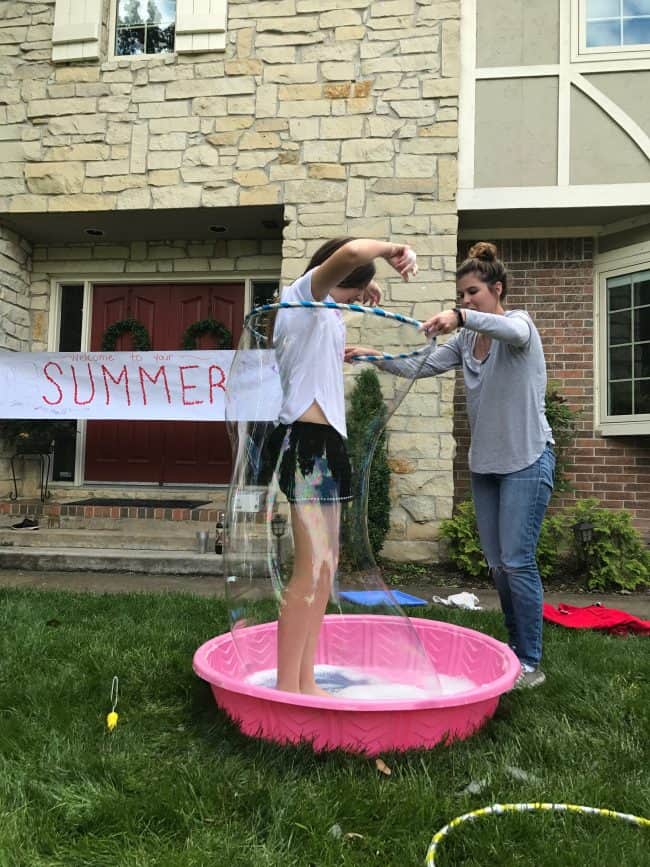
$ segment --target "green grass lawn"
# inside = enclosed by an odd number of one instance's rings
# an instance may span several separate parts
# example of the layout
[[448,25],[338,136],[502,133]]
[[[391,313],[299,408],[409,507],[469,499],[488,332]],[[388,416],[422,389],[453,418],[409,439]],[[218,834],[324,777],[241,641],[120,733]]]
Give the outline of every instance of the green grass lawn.
[[[433,833],[458,814],[492,803],[531,800],[582,803],[650,817],[650,640],[642,637],[618,638],[546,627],[545,685],[537,690],[511,693],[502,699],[495,718],[470,740],[429,751],[383,756],[393,775],[379,774],[373,760],[339,753],[315,755],[308,747],[281,747],[244,738],[217,710],[208,686],[194,676],[190,664],[195,647],[227,626],[223,601],[179,595],[90,595],[11,590],[0,592],[0,867],[197,867],[422,865]],[[490,818],[459,827],[443,844],[437,862],[442,865],[496,865],[649,867],[650,831],[595,817],[533,814]],[[427,614],[503,637],[500,615],[436,609]],[[105,728],[113,675],[120,677],[119,724],[111,735]],[[478,795],[466,789],[471,782],[482,784]]]

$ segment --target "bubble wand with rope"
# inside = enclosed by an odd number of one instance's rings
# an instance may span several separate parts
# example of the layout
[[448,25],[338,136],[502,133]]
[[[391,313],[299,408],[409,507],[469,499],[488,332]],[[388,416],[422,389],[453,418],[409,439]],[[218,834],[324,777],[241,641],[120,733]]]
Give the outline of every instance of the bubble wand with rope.
[[[255,308],[245,317],[245,325],[248,325],[249,320],[262,313],[283,309],[300,308],[319,308],[345,310],[358,313],[375,315],[383,318],[392,319],[419,329],[423,325],[421,321],[401,314],[392,312],[378,307],[368,307],[354,303],[298,301],[296,302],[281,302],[265,304]],[[428,345],[407,353],[394,354],[382,353],[375,355],[361,355],[352,357],[355,361],[372,360],[387,360],[412,357],[428,350]]]
[[[369,307],[355,303],[302,301],[290,302],[278,302],[261,305],[253,309],[244,319],[244,325],[257,337],[263,336],[254,330],[250,324],[251,320],[263,313],[275,311],[282,309],[301,308],[347,310],[352,312],[373,315],[392,320],[421,329],[422,321],[378,307]],[[428,346],[406,353],[393,354],[385,353],[379,353],[375,355],[360,355],[351,357],[353,361],[365,361],[388,360],[407,358],[418,355],[428,350]],[[418,272],[418,268],[415,251],[410,251],[410,261],[409,274],[414,277]]]

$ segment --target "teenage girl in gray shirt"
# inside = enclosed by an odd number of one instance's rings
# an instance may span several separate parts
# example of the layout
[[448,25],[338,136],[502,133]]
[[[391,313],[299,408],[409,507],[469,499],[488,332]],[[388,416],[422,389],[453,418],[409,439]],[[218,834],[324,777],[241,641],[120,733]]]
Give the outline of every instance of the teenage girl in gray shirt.
[[[546,678],[541,670],[543,590],[535,555],[541,525],[552,492],[555,463],[552,432],[545,416],[546,368],[540,336],[528,314],[522,310],[505,311],[502,304],[507,294],[507,272],[493,245],[483,242],[474,245],[457,272],[459,307],[439,313],[424,322],[422,328],[434,341],[423,362],[422,357],[376,362],[380,368],[408,378],[434,376],[454,368],[463,368],[471,441],[469,456],[472,490],[481,545],[498,590],[510,642],[523,665],[519,685],[537,686]],[[377,354],[372,348],[355,346],[346,348],[347,361],[354,355]],[[435,336],[455,332],[445,344],[436,347]]]

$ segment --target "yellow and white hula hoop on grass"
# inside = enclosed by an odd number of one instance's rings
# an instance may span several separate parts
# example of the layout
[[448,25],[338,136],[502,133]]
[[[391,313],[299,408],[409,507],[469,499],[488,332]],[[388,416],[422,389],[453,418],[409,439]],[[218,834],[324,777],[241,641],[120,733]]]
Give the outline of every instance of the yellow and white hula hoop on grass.
[[602,816],[636,825],[640,827],[650,827],[650,819],[607,809],[573,804],[561,804],[541,802],[519,803],[496,804],[469,812],[455,818],[434,835],[426,856],[426,867],[435,867],[435,856],[438,846],[450,831],[463,823],[494,814],[499,815],[510,812],[531,812],[536,811],[559,812],[569,812]]

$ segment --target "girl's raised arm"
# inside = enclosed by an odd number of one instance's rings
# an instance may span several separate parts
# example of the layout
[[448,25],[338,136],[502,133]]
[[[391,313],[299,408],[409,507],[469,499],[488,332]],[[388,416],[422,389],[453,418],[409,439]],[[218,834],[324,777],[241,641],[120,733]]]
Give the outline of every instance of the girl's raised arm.
[[314,300],[321,301],[358,267],[369,263],[378,258],[383,258],[407,281],[410,273],[415,273],[415,255],[409,245],[366,239],[355,239],[343,245],[321,264],[314,268],[312,275],[311,289]]

